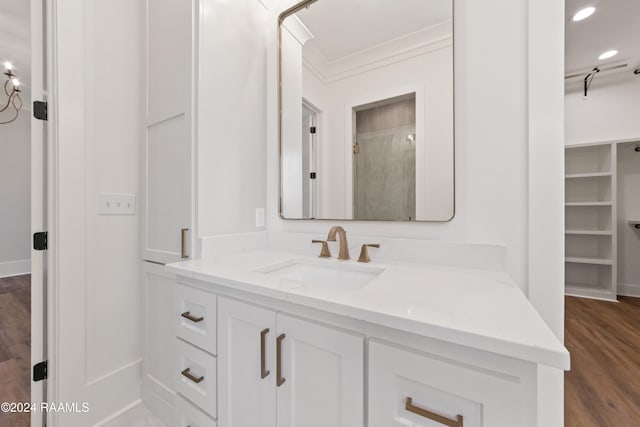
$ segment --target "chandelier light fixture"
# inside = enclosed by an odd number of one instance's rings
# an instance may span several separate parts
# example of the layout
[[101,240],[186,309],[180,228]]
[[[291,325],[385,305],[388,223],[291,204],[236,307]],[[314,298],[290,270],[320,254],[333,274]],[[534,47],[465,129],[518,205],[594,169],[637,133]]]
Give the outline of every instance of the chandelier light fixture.
[[[0,97],[0,124],[7,124],[16,120],[23,105],[22,99],[20,95],[21,91],[20,86],[20,82],[13,72],[13,66],[8,60],[4,64],[5,70],[4,75],[7,77],[2,86],[2,90],[4,91],[4,95]],[[3,101],[4,96],[6,96],[6,101]]]

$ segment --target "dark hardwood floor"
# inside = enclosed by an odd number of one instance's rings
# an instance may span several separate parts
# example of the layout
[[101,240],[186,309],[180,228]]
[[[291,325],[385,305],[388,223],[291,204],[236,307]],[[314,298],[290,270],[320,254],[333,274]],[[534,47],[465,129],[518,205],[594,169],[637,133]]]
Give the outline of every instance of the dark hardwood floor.
[[[7,278],[0,278],[0,402],[30,402],[30,342],[31,338],[30,319],[31,292],[29,274]],[[29,427],[30,413],[0,413],[0,427]]]
[[640,426],[640,298],[619,297],[619,303],[599,301],[566,296],[565,344],[571,354],[571,371],[565,374],[565,427],[627,427]]

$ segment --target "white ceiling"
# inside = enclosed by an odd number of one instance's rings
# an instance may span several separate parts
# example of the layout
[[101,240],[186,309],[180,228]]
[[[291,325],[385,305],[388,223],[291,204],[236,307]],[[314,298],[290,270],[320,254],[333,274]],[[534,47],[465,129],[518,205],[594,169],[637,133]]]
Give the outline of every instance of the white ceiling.
[[329,62],[334,61],[429,27],[452,20],[452,0],[319,0],[308,9],[304,9],[296,14],[315,37],[308,43],[314,45]]
[[[632,68],[640,64],[640,0],[566,0],[566,15],[565,69],[568,74],[574,71],[579,71],[599,65],[616,64],[627,61]],[[589,6],[593,6],[597,9],[592,16],[582,21],[572,22],[573,15],[579,10]],[[598,60],[599,54],[612,49],[620,51],[615,57],[605,60]]]
[[3,63],[8,60],[13,64],[15,68],[14,72],[20,81],[25,84],[23,100],[26,106],[29,102],[28,97],[28,84],[30,80],[30,2],[27,0],[0,0],[0,81],[4,82],[4,68]]

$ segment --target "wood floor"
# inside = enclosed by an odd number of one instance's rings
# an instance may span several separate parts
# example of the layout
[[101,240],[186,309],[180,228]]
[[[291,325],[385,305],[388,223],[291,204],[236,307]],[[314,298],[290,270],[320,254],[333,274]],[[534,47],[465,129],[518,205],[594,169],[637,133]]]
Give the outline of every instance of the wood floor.
[[565,344],[571,354],[571,371],[565,374],[565,427],[627,427],[640,426],[640,298],[619,297],[619,303],[599,301],[570,297],[566,297]]
[[[30,342],[31,338],[30,321],[30,306],[31,302],[30,279],[29,275],[6,278],[0,278],[0,402],[30,402]],[[0,427],[29,427],[30,413],[0,413]]]

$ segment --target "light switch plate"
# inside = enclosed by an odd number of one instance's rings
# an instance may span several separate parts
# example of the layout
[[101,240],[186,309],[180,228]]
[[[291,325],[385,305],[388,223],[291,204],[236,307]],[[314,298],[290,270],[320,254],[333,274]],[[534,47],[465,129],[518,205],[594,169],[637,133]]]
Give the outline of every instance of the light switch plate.
[[121,194],[99,193],[99,209],[98,211],[99,215],[136,215],[136,196],[132,194]]
[[265,225],[265,209],[263,208],[256,208],[255,213],[255,219],[256,227],[264,227]]

